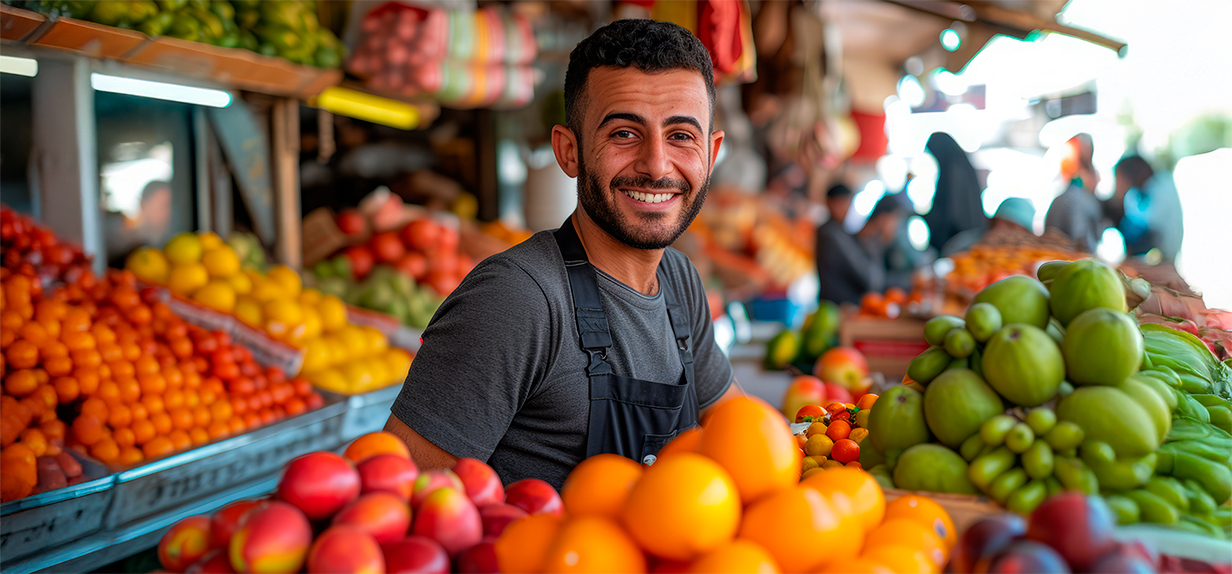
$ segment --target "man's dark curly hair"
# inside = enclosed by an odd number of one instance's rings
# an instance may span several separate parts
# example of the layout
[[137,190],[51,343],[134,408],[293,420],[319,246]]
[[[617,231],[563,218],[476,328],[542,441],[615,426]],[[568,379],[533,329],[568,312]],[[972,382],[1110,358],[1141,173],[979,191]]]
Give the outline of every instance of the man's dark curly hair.
[[604,26],[579,43],[571,53],[565,79],[564,96],[567,127],[576,135],[580,135],[585,106],[584,94],[589,74],[592,69],[607,66],[624,68],[633,67],[648,73],[680,69],[695,71],[703,76],[709,98],[710,127],[713,131],[713,117],[716,98],[710,54],[701,42],[686,29],[673,23],[644,19],[621,19]]

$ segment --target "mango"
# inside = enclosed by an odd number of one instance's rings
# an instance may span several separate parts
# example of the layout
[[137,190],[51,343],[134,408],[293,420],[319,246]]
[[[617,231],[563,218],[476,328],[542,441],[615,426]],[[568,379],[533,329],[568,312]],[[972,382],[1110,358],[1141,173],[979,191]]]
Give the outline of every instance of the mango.
[[996,282],[979,292],[973,299],[973,304],[988,303],[996,307],[1000,313],[1003,324],[1023,323],[1032,325],[1042,330],[1046,327],[1049,319],[1049,293],[1042,283],[1029,277],[1021,276],[1012,276]]
[[1122,382],[1117,388],[1129,395],[1149,416],[1156,429],[1156,433],[1161,445],[1171,428],[1171,412],[1166,403],[1152,387],[1135,377],[1131,377]]
[[1068,326],[1072,320],[1085,311],[1095,308],[1106,308],[1123,313],[1127,311],[1124,287],[1118,271],[1096,259],[1088,258],[1066,266],[1057,273],[1051,286],[1049,304],[1051,312],[1063,326]]
[[975,494],[976,490],[968,476],[968,465],[957,453],[943,446],[934,444],[918,444],[907,449],[899,458],[893,472],[893,481],[898,488],[910,490],[967,494]]
[[1003,319],[999,310],[990,303],[975,303],[968,309],[964,323],[976,342],[984,343],[1003,327]]
[[1107,308],[1100,307],[1088,310],[1079,315],[1069,324],[1061,347],[1069,380],[1076,385],[1116,385],[1132,374],[1137,372],[1144,352],[1144,339],[1136,321],[1130,315]]
[[908,367],[907,372],[908,377],[914,381],[923,385],[930,383],[934,378],[947,369],[953,358],[942,346],[934,346],[926,350],[912,360]]
[[1055,396],[1061,383],[1065,378],[1065,364],[1060,348],[1042,329],[1027,324],[1010,324],[996,333],[988,342],[983,355],[982,364],[985,378],[994,389],[1009,401],[1022,406],[1038,406]]
[[1004,406],[1000,396],[982,379],[972,371],[965,369],[947,371],[933,380],[924,396],[924,412],[928,427],[941,443],[956,449],[969,437],[979,432],[981,426],[989,419],[1003,412]]
[[869,438],[876,449],[890,457],[890,450],[900,450],[931,440],[932,436],[926,422],[924,407],[924,394],[905,386],[897,386],[880,395],[869,416]]
[[945,339],[949,332],[956,328],[962,328],[965,324],[963,319],[958,317],[946,315],[931,318],[925,325],[924,338],[930,345],[937,346],[943,345]]
[[1119,457],[1140,458],[1157,450],[1160,443],[1157,431],[1148,413],[1129,395],[1117,388],[1100,386],[1088,386],[1079,388],[1059,402],[1057,409],[1058,420],[1073,422],[1082,428],[1086,439],[1108,443]]

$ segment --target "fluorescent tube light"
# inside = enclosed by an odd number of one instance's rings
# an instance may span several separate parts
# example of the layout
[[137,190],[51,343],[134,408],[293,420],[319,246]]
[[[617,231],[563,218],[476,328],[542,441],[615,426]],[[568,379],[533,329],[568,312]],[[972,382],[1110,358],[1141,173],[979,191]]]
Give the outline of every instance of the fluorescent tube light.
[[232,101],[231,94],[225,91],[122,77],[91,73],[91,85],[95,90],[122,94],[132,95],[198,105],[222,108],[230,105]]
[[406,130],[414,129],[420,122],[419,110],[414,106],[403,102],[340,87],[329,87],[316,97],[316,105],[322,109],[341,115]]
[[0,72],[14,74],[29,77],[33,77],[37,75],[38,71],[38,64],[37,60],[27,58],[7,56],[0,55]]

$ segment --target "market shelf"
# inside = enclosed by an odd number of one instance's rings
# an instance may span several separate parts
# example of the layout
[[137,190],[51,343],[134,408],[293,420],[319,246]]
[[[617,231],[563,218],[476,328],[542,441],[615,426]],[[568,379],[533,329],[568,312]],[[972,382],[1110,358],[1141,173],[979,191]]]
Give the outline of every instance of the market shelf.
[[314,97],[326,88],[338,85],[342,78],[342,71],[295,64],[281,58],[265,56],[243,49],[218,47],[203,43],[164,37],[151,37],[137,31],[121,29],[70,18],[47,18],[37,13],[6,5],[0,5],[0,38],[7,43],[21,44],[35,50],[48,50],[95,59],[112,60],[137,67],[270,95],[303,99]]

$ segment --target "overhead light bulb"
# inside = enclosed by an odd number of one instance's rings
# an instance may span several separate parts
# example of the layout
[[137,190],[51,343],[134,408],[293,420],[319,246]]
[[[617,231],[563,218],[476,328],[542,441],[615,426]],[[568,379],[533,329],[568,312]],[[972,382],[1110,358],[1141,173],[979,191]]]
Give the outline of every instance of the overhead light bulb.
[[941,44],[944,49],[951,52],[956,51],[961,46],[962,40],[959,33],[952,28],[947,28],[941,32],[940,37]]
[[36,76],[38,72],[38,63],[35,59],[7,56],[0,55],[0,72],[30,77]]

